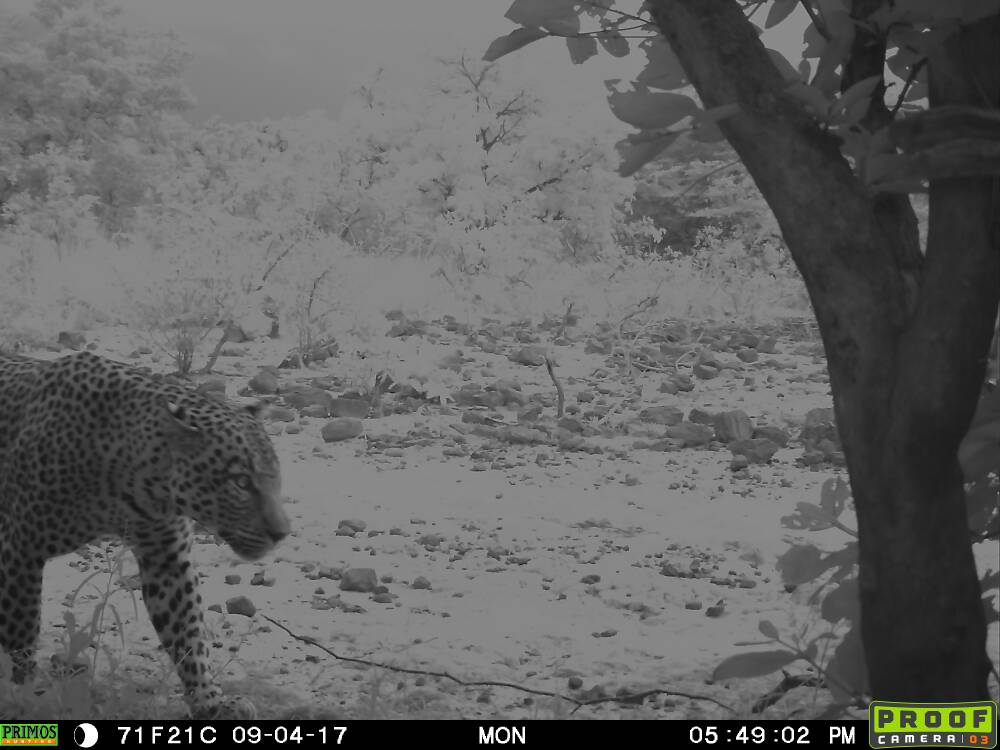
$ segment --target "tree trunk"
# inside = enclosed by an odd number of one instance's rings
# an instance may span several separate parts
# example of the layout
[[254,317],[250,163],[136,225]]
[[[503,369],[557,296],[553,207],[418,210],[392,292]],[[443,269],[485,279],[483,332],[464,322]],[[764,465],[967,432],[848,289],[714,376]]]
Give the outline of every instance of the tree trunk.
[[[872,694],[880,700],[962,700],[987,698],[986,627],[965,512],[962,475],[955,455],[978,400],[1000,289],[1000,193],[993,179],[952,180],[933,184],[927,255],[921,260],[913,216],[908,201],[868,193],[852,173],[833,136],[822,130],[785,91],[785,84],[735,0],[653,0],[654,18],[707,108],[738,102],[741,113],[718,123],[776,215],[791,254],[806,283],[825,346],[837,420],[850,475],[859,526],[861,627]],[[995,107],[1000,100],[1000,63],[997,59],[997,18],[957,33],[930,62],[933,102]],[[882,70],[882,57],[857,55],[845,68],[845,84]],[[862,18],[878,0],[855,0],[855,17]]]

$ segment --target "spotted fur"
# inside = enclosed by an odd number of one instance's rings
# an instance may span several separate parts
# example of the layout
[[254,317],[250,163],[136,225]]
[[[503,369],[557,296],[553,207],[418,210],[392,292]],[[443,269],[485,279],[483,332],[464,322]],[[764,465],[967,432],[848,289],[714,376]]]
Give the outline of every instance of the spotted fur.
[[209,643],[196,576],[190,561],[194,520],[220,535],[240,557],[253,561],[267,554],[290,530],[281,506],[279,461],[254,409],[237,406],[85,351],[49,362],[13,355],[0,355],[0,647],[11,655],[15,681],[22,681],[33,672],[35,647],[39,632],[43,569],[46,561],[104,536],[120,537],[131,547],[139,564],[144,602],[161,642],[174,661],[193,715],[205,717],[244,713],[224,698],[209,670]]

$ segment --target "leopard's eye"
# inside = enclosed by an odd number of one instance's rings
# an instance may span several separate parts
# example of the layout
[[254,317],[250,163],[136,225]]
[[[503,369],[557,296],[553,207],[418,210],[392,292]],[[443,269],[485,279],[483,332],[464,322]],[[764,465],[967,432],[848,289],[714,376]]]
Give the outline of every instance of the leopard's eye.
[[230,481],[240,489],[246,491],[251,489],[252,485],[252,481],[249,475],[245,474],[235,474],[230,477]]

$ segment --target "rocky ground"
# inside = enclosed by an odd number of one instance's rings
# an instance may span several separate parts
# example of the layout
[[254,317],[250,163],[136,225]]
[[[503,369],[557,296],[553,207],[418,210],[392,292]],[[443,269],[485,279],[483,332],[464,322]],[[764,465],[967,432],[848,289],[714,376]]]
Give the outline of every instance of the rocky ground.
[[[769,619],[783,635],[827,626],[805,601],[808,591],[786,590],[774,562],[798,538],[836,550],[847,538],[842,532],[796,533],[780,523],[801,501],[818,502],[821,484],[832,475],[844,476],[821,346],[813,329],[802,323],[756,328],[624,324],[584,331],[569,317],[536,324],[425,322],[398,316],[379,356],[339,351],[330,341],[305,353],[305,369],[276,342],[231,344],[198,387],[269,400],[269,426],[283,465],[285,494],[294,531],[271,559],[247,564],[204,534],[196,552],[228,690],[253,699],[264,716],[553,718],[569,715],[575,704],[543,693],[566,695],[582,703],[658,689],[670,692],[635,701],[605,701],[582,706],[575,717],[750,717],[752,705],[782,676],[712,683],[711,671],[725,656],[763,647],[757,622]],[[56,683],[43,705],[64,715],[181,716],[177,679],[166,665],[136,591],[135,563],[114,545],[97,545],[48,564],[40,652],[66,659],[68,635],[92,623],[96,606],[106,600],[101,636],[78,634],[75,644],[99,643],[96,670]],[[830,699],[826,691],[800,687],[768,708],[763,716],[816,715]],[[93,338],[97,352],[143,364],[154,362],[149,350],[134,351],[111,335]],[[996,558],[996,544],[980,546],[981,566]],[[342,362],[370,362],[345,380]],[[459,685],[441,672],[469,683],[498,682],[511,685]],[[437,674],[398,673],[369,663]]]

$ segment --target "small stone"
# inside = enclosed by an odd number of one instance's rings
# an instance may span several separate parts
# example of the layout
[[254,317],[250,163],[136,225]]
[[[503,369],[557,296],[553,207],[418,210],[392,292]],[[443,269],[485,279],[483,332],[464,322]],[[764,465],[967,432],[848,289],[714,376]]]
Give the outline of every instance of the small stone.
[[256,607],[248,597],[244,596],[238,596],[226,600],[226,609],[228,613],[233,614],[243,615],[249,618],[254,616],[256,612]]
[[546,353],[544,347],[534,346],[527,346],[510,355],[509,359],[513,362],[528,366],[538,366],[544,364],[546,359]]
[[679,423],[683,420],[683,413],[678,407],[669,405],[661,405],[645,408],[639,414],[639,419],[643,422],[666,425],[675,425]]
[[341,577],[340,589],[343,591],[353,591],[367,593],[374,591],[378,584],[376,574],[373,568],[351,568],[342,572]]
[[279,388],[279,381],[277,375],[273,372],[267,369],[263,369],[250,380],[248,384],[251,390],[259,394],[268,395],[277,393]]
[[735,440],[746,440],[752,437],[754,430],[754,425],[746,413],[741,410],[733,410],[723,412],[717,415],[714,421],[714,425],[717,438],[725,444]]
[[360,399],[340,397],[332,399],[329,406],[330,416],[337,418],[350,418],[359,419],[367,417],[370,406],[368,402]]
[[330,443],[351,439],[360,436],[364,431],[364,427],[363,423],[360,419],[350,418],[337,418],[326,423],[321,430],[321,435],[325,442]]

